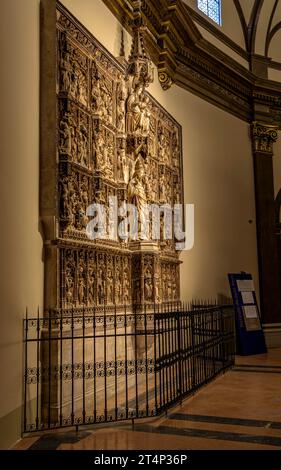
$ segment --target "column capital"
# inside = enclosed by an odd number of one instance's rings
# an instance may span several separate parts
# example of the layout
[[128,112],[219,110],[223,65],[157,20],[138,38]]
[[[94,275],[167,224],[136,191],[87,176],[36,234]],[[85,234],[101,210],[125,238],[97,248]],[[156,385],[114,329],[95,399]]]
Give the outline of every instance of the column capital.
[[252,134],[253,148],[255,153],[259,153],[273,155],[273,144],[277,141],[278,137],[278,126],[273,126],[265,123],[261,123],[256,121],[252,123],[251,131],[252,129]]

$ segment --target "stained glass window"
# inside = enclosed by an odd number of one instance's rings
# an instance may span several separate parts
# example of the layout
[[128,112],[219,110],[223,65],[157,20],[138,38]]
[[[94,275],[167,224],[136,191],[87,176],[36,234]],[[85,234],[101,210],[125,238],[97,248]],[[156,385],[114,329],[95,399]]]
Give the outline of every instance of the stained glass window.
[[211,19],[218,24],[221,25],[221,0],[198,0],[198,8],[203,12]]

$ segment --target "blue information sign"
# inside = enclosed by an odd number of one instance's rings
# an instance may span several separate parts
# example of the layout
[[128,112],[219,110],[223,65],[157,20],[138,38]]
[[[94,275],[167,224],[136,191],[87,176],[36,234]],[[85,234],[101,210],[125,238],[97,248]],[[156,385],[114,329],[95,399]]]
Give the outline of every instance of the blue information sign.
[[244,355],[252,355],[266,353],[267,351],[264,335],[262,327],[252,275],[245,273],[238,274],[229,274],[228,276],[235,309],[237,348],[237,354]]

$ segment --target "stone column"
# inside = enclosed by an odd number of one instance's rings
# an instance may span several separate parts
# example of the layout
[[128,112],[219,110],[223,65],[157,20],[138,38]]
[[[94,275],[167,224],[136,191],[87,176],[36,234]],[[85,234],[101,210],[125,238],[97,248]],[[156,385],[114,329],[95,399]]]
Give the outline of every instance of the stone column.
[[273,145],[277,140],[278,134],[277,132],[278,128],[270,125],[254,122],[252,125],[252,138],[254,165],[255,187],[256,209],[257,235],[259,266],[260,292],[261,302],[261,314],[263,323],[276,323],[281,321],[281,298],[280,291],[279,262],[278,240],[275,231],[274,206],[274,190],[273,167]]

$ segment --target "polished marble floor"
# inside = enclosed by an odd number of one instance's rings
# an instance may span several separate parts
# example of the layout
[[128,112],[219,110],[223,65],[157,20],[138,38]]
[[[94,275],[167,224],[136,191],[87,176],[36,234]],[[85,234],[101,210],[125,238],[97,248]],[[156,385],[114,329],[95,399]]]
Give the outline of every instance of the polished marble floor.
[[136,421],[133,427],[131,423],[120,423],[113,425],[101,425],[81,428],[77,434],[74,430],[67,430],[45,433],[38,436],[25,437],[15,448],[19,449],[42,450],[159,450],[281,450],[281,349],[273,349],[266,354],[248,357],[237,357],[234,369],[221,376],[188,399],[180,406],[172,408],[167,415],[157,419]]

